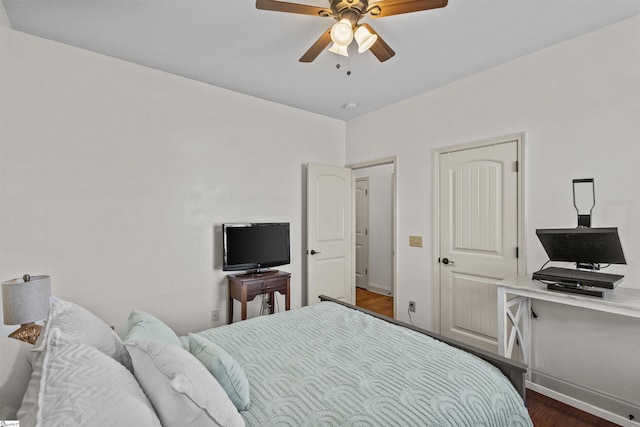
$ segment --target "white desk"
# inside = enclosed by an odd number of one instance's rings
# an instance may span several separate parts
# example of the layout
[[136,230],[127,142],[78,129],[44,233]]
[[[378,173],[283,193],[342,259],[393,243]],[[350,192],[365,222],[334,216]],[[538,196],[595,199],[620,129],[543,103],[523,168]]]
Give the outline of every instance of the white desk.
[[500,355],[511,358],[516,340],[520,340],[523,360],[526,364],[530,365],[531,359],[531,327],[530,316],[532,299],[548,301],[560,304],[579,307],[631,317],[640,318],[640,290],[621,287],[610,290],[605,288],[603,298],[547,290],[547,285],[533,280],[528,276],[506,279],[497,282],[498,314],[498,350]]
[[[602,298],[547,290],[547,285],[533,280],[529,276],[502,280],[497,282],[498,314],[498,351],[500,355],[511,358],[516,341],[519,340],[523,361],[531,367],[531,300],[538,300],[547,301],[565,305],[578,307],[636,318],[640,318],[640,290],[620,287],[612,290],[604,289],[604,294]],[[623,426],[639,427],[640,423],[626,419],[624,414],[615,414],[599,407],[532,382],[527,382],[527,387],[574,407]]]

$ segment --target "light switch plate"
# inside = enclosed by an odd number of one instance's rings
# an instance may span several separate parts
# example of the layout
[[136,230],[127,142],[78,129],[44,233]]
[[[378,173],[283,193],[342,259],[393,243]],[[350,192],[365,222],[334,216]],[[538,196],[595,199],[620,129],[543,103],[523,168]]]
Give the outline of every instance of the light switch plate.
[[409,236],[409,246],[416,247],[422,247],[422,236]]

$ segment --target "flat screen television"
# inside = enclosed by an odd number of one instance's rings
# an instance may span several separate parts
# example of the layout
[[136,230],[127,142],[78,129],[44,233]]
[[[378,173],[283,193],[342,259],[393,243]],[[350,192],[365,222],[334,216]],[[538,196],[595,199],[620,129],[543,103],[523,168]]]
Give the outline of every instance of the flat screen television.
[[235,271],[248,270],[256,272],[268,271],[269,268],[290,263],[290,223],[227,223],[222,225],[223,235],[223,271]]

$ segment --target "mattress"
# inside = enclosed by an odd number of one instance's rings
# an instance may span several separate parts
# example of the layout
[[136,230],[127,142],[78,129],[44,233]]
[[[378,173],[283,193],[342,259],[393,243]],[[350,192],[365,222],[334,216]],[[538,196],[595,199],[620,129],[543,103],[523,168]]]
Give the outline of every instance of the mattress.
[[497,368],[474,356],[429,337],[331,302],[324,302],[307,307],[252,319],[197,333],[225,348],[244,368],[250,384],[250,408],[240,413],[248,426],[501,426],[532,426],[522,399],[507,379]]

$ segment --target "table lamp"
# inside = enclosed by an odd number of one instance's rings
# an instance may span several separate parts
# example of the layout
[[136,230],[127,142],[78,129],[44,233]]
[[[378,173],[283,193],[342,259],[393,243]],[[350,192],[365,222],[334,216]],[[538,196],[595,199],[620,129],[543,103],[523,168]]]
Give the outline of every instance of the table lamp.
[[48,315],[49,305],[49,300],[51,295],[50,276],[32,276],[26,274],[21,278],[9,280],[2,283],[2,295],[4,319],[4,324],[9,325],[21,324],[20,328],[10,334],[9,337],[28,342],[34,344],[43,326],[35,324],[35,321],[46,319]]

